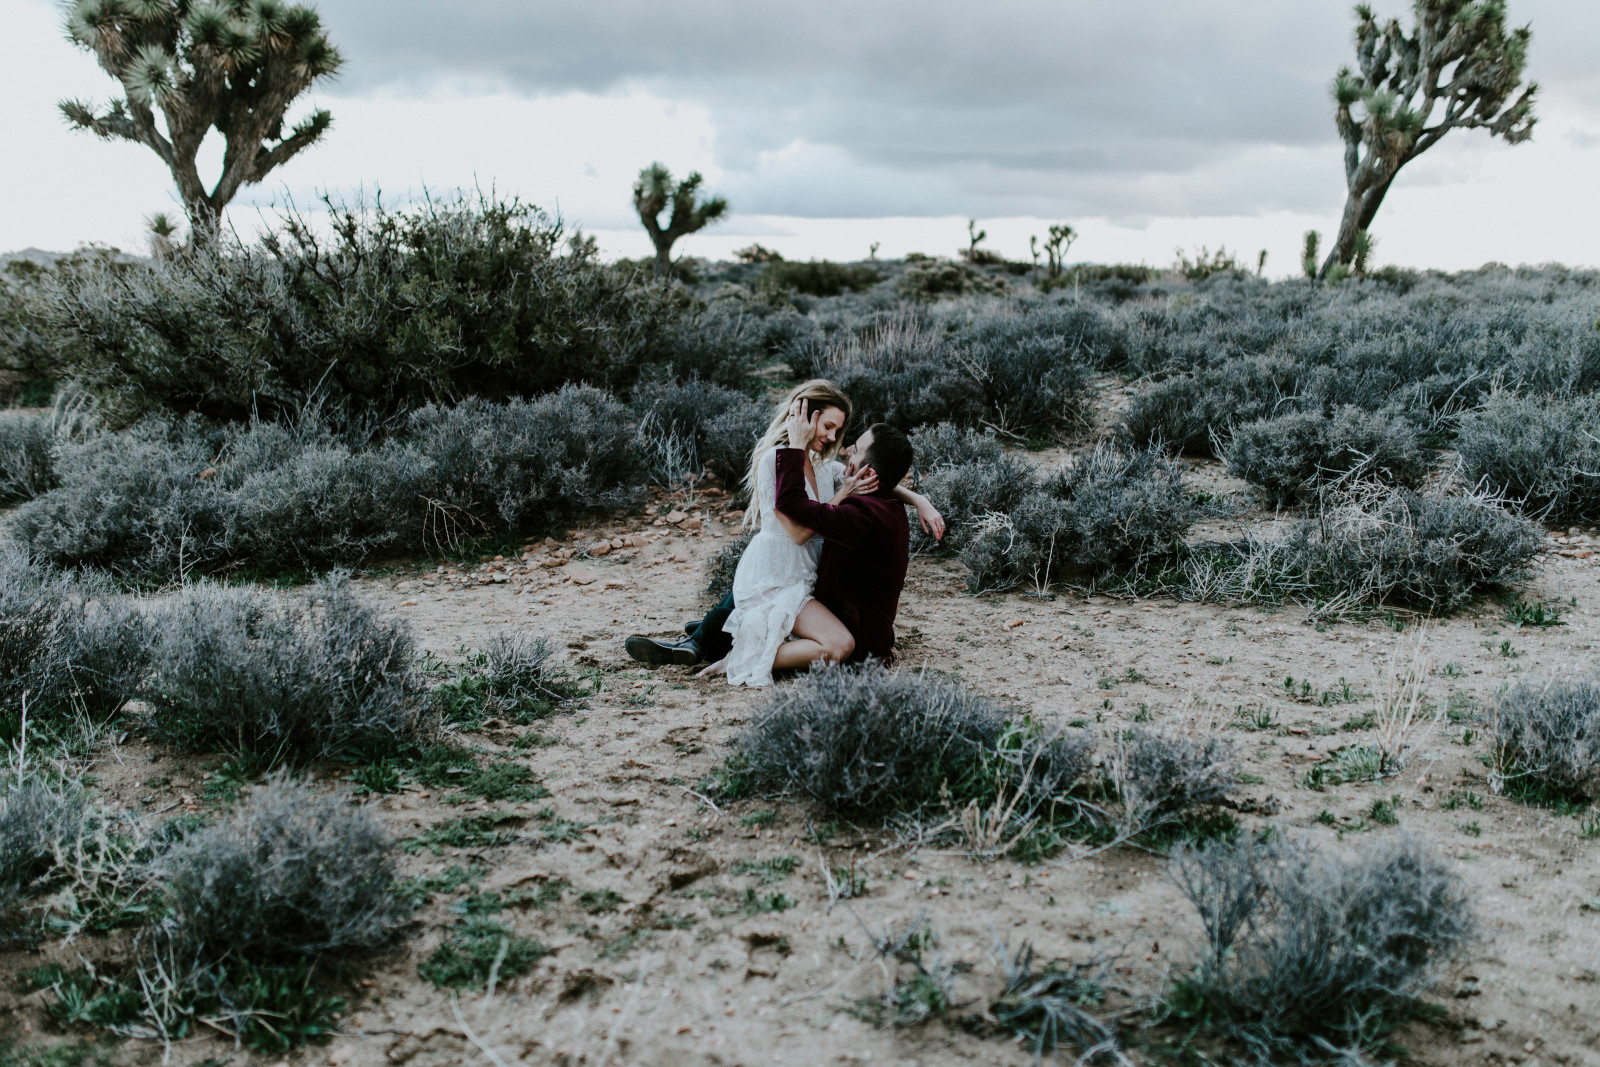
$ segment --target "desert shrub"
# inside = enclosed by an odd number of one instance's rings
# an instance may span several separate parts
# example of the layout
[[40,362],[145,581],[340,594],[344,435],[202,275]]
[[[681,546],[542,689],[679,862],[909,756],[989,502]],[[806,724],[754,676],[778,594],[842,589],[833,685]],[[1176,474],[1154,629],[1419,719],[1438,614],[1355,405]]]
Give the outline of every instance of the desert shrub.
[[[641,450],[648,453],[655,440],[672,438],[671,448],[680,450],[669,462],[681,465],[687,475],[696,478],[704,467],[731,489],[742,483],[754,445],[770,419],[769,408],[741,393],[692,379],[685,381],[661,381],[641,385],[635,390],[632,403],[638,421]],[[658,484],[671,483],[653,475]]]
[[842,292],[865,290],[881,281],[881,274],[871,266],[812,260],[808,262],[788,261],[768,262],[761,272],[761,282],[765,285],[792,289],[812,296],[825,297],[835,296]]
[[1098,578],[1120,568],[1134,567],[1178,551],[1194,518],[1194,506],[1181,481],[1181,465],[1153,450],[1128,454],[1101,446],[1050,475],[1040,487],[1019,498],[1007,511],[990,510],[959,550],[969,573],[969,587],[976,591],[1007,589],[1026,583],[1042,591],[1072,571]]
[[543,516],[568,515],[591,509],[616,507],[636,499],[638,491],[633,435],[624,406],[598,389],[570,385],[534,400],[512,400],[502,405],[470,400],[449,408],[426,408],[412,415],[406,439],[432,463],[435,499],[472,506],[483,520],[514,528]]
[[1481,480],[1496,491],[1553,521],[1600,520],[1600,395],[1535,398],[1501,390],[1490,395],[1479,408],[1461,417],[1456,444],[1468,479]]
[[21,901],[42,888],[54,871],[56,858],[63,845],[79,835],[87,816],[85,800],[81,790],[68,785],[51,786],[36,776],[10,781],[0,797],[0,916],[8,913]]
[[936,801],[944,784],[958,791],[979,772],[984,752],[993,749],[1009,716],[1004,708],[968,692],[956,680],[936,675],[893,671],[881,666],[817,668],[794,685],[775,688],[734,746],[752,777],[777,787],[793,789],[842,811],[866,812],[913,808]]
[[100,583],[84,576],[67,574],[36,563],[13,546],[0,551],[0,706],[4,707],[1,730],[17,729],[25,693],[29,715],[36,723],[82,711],[98,715],[115,710],[133,693],[147,665],[150,636],[146,618],[123,597],[115,596]]
[[733,581],[739,561],[757,531],[747,530],[724,545],[711,559],[708,565],[708,583],[705,590],[708,597],[715,601],[720,601],[732,591]]
[[208,433],[196,420],[150,420],[119,434],[104,434],[57,447],[55,469],[59,487],[23,505],[12,522],[13,536],[39,558],[62,564],[88,564],[126,575],[178,575],[217,564],[232,552],[235,534],[216,480],[201,477],[221,448],[220,436]]
[[1235,427],[1224,452],[1229,471],[1267,490],[1277,503],[1285,503],[1330,483],[1365,479],[1414,489],[1421,484],[1428,470],[1427,457],[1412,426],[1397,417],[1344,405],[1330,415],[1296,412]]
[[[445,668],[439,672],[455,675],[429,691],[429,704],[442,720],[460,726],[476,726],[488,717],[502,717],[516,723],[527,723],[550,714],[556,707],[579,696],[582,689],[556,661],[556,651],[547,638],[504,629],[493,635],[482,651],[455,668]],[[464,752],[449,746],[437,746],[421,757],[425,764],[441,758],[451,763],[444,778],[426,784],[469,786],[469,779],[447,777],[475,767],[477,762]],[[432,776],[430,771],[420,770],[419,780]]]
[[1279,358],[1257,358],[1232,361],[1214,369],[1209,368],[1176,375],[1145,389],[1135,396],[1125,412],[1119,431],[1122,439],[1134,448],[1161,447],[1184,453],[1212,454],[1214,435],[1225,440],[1235,425],[1271,418],[1295,404],[1297,368]]
[[1490,719],[1495,738],[1500,771],[1511,791],[1534,797],[1553,797],[1591,802],[1600,799],[1600,679],[1592,678],[1519,683],[1499,700]]
[[932,321],[904,313],[824,341],[813,341],[791,361],[797,372],[831,378],[853,399],[856,421],[862,425],[882,421],[908,429],[944,423],[973,428],[986,422],[1014,435],[1044,439],[1086,426],[1090,420],[1090,364],[1083,356],[1083,338],[1066,332],[1064,324],[1047,315],[1023,325],[1011,321],[987,322],[962,330],[944,330]]
[[305,786],[278,775],[253,791],[246,803],[213,824],[191,832],[162,855],[156,866],[167,910],[162,932],[187,956],[207,964],[281,964],[320,954],[366,952],[388,943],[406,919],[409,908],[394,888],[393,844],[374,817],[337,796],[319,796]]
[[1218,736],[1135,729],[1120,739],[1113,751],[1111,776],[1116,785],[1123,805],[1123,822],[1128,828],[1148,832],[1201,811],[1219,808],[1239,786],[1232,744]]
[[125,430],[57,444],[55,466],[59,486],[21,508],[12,525],[16,537],[41,559],[63,564],[91,564],[138,581],[161,581],[246,563],[265,569],[319,568],[360,562],[380,552],[454,548],[461,540],[509,528],[546,524],[583,511],[618,506],[637,498],[639,461],[626,408],[597,389],[571,385],[545,397],[496,403],[469,399],[450,409],[425,407],[411,414],[400,434],[382,441],[348,442],[312,415],[293,423],[255,422],[216,428],[196,419],[151,418]]
[[1315,518],[1300,523],[1289,533],[1288,554],[1312,586],[1358,604],[1401,603],[1440,615],[1457,609],[1484,588],[1524,577],[1542,542],[1533,523],[1506,512],[1493,497],[1478,492],[1454,494],[1443,491],[1375,490],[1351,493],[1323,501]]
[[1006,294],[1009,290],[1007,283],[965,263],[942,259],[922,259],[911,263],[900,277],[898,288],[902,295],[915,300],[930,300],[974,294]]
[[1075,565],[1090,571],[1103,571],[1176,550],[1194,519],[1194,505],[1181,483],[1182,465],[1153,451],[1126,453],[1102,446],[1053,473],[1044,485],[1047,493],[1072,505],[1073,529],[1077,539],[1072,558]]
[[138,265],[91,261],[70,272],[56,271],[40,302],[41,333],[60,354],[63,372],[102,399],[113,419],[129,420],[158,410],[199,413],[219,420],[290,417],[321,397],[333,413],[398,412],[468,396],[498,399],[547,392],[572,381],[625,390],[653,357],[651,348],[665,324],[680,312],[671,293],[628,270],[602,266],[589,246],[564,247],[564,229],[536,209],[513,201],[462,197],[395,212],[380,205],[330,205],[332,225],[327,230],[292,212],[256,246],[222,238]]
[[[918,487],[940,509],[946,520],[947,528],[942,549],[957,550],[979,535],[989,515],[1009,513],[1034,490],[1035,484],[1031,467],[1023,458],[997,451],[993,457],[979,453],[976,459],[925,470]],[[913,534],[913,543],[918,550],[928,551],[942,546],[918,529]],[[921,439],[920,434],[914,444],[920,459]]]
[[414,667],[412,638],[402,620],[382,618],[336,574],[297,597],[278,597],[251,590],[197,584],[155,611],[151,673],[140,694],[152,706],[147,727],[156,738],[189,748],[247,753],[275,761],[299,761],[360,753],[375,754],[421,739],[425,728],[421,713],[421,682]]
[[[47,402],[59,374],[49,345],[40,332],[38,291],[49,279],[52,268],[29,259],[18,258],[6,263],[0,269],[0,399],[7,403],[41,404]],[[86,252],[58,260],[58,264],[70,268],[71,263],[98,253]]]
[[28,500],[50,488],[54,480],[52,454],[55,438],[53,419],[48,415],[28,412],[4,411],[0,413],[0,504]]
[[1360,1054],[1392,1030],[1405,1007],[1474,936],[1475,924],[1467,894],[1451,870],[1417,839],[1399,836],[1373,840],[1346,859],[1269,838],[1250,837],[1181,851],[1173,862],[1173,876],[1199,914],[1206,938],[1198,965],[1174,989],[1170,1001],[1178,1013],[1241,1040],[1265,1056],[1299,1049]]

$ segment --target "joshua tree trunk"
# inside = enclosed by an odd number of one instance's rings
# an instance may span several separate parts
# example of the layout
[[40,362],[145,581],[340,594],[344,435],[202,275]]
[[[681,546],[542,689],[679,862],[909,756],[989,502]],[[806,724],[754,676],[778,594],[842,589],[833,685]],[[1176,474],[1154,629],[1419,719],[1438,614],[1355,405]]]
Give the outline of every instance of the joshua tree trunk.
[[1326,279],[1336,267],[1347,267],[1355,256],[1359,234],[1366,233],[1400,169],[1455,128],[1483,128],[1513,145],[1529,139],[1536,119],[1531,110],[1538,86],[1529,82],[1517,97],[1531,33],[1528,29],[1506,30],[1504,0],[1414,0],[1415,27],[1408,38],[1395,19],[1379,27],[1368,4],[1358,5],[1356,39],[1359,74],[1344,67],[1333,82],[1337,127],[1345,145],[1347,200],[1339,229],[1318,276]]

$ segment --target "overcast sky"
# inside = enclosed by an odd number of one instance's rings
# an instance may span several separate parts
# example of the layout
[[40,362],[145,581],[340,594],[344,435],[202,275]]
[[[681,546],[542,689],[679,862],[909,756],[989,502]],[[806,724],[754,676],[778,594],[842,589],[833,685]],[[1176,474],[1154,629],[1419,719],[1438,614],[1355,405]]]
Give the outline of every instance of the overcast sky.
[[[722,255],[755,239],[792,257],[862,258],[875,240],[884,254],[949,253],[964,242],[965,218],[977,216],[997,250],[1025,259],[1028,236],[1061,219],[1082,231],[1072,259],[1170,263],[1175,245],[1270,251],[1269,274],[1291,271],[1302,231],[1335,229],[1345,189],[1326,85],[1352,52],[1350,5],[1340,0],[988,0],[811,0],[783,3],[724,0],[323,0],[321,14],[348,59],[342,77],[315,90],[301,108],[328,106],[336,120],[326,140],[242,195],[231,217],[247,228],[288,196],[307,204],[324,188],[348,197],[377,188],[396,201],[432,189],[491,185],[546,207],[593,233],[609,253],[642,255],[649,246],[630,211],[629,185],[641,166],[658,159],[680,174],[697,168],[734,206],[730,219],[679,246],[687,254]],[[1375,223],[1379,262],[1457,268],[1488,261],[1600,263],[1600,63],[1600,4],[1592,0],[1510,0],[1512,21],[1534,26],[1529,74],[1544,86],[1534,140],[1512,149],[1480,132],[1459,131],[1404,171]],[[90,240],[135,247],[143,215],[176,206],[169,178],[151,151],[67,131],[53,107],[62,96],[108,97],[114,83],[62,38],[58,8],[45,0],[4,0],[9,13],[0,77],[0,138],[8,158],[0,173],[0,248],[67,248]],[[1379,12],[1399,14],[1410,5],[1386,0]]]

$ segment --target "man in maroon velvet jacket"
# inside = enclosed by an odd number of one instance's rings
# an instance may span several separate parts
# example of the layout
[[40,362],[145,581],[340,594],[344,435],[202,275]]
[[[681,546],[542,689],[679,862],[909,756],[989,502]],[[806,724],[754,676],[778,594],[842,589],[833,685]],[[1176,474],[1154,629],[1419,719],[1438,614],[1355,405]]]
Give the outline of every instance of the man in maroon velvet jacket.
[[790,447],[776,452],[776,510],[787,518],[825,538],[812,596],[847,629],[852,640],[825,642],[818,656],[854,662],[871,657],[889,661],[893,658],[895,619],[909,561],[909,526],[904,505],[890,493],[912,468],[913,448],[903,432],[881,423],[866,429],[849,451],[855,468],[877,478],[877,488],[865,494],[858,493],[833,506],[808,498],[805,477],[806,450],[815,432],[816,416],[799,400],[789,415]]

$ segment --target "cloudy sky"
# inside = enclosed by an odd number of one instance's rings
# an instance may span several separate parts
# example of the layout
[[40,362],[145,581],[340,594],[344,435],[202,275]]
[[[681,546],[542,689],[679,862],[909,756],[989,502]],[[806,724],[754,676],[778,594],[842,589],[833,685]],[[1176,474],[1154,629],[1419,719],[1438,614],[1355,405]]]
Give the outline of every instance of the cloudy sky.
[[[998,251],[1025,259],[1028,236],[1064,219],[1082,232],[1071,259],[1170,263],[1175,245],[1269,251],[1268,273],[1292,271],[1302,231],[1335,229],[1345,190],[1326,84],[1352,53],[1350,5],[1342,0],[830,0],[385,0],[322,0],[318,7],[348,62],[340,78],[317,88],[303,106],[328,106],[336,120],[328,138],[240,198],[230,217],[250,229],[288,197],[305,205],[322,190],[403,200],[429,188],[494,187],[542,205],[597,236],[608,253],[642,255],[649,246],[630,210],[629,185],[641,166],[658,159],[680,174],[698,168],[734,208],[730,219],[679,246],[690,254],[720,256],[755,239],[792,257],[862,258],[875,240],[882,254],[949,253],[964,242],[966,218],[978,217]],[[1600,26],[1596,0],[1510,0],[1511,19],[1535,30],[1529,72],[1543,87],[1534,141],[1512,149],[1480,132],[1459,131],[1403,172],[1375,225],[1379,262],[1458,268],[1489,261],[1600,264],[1600,68],[1591,57]],[[62,38],[58,8],[48,0],[4,0],[9,15],[0,73],[0,136],[9,160],[0,175],[0,248],[67,248],[90,240],[136,247],[142,216],[176,206],[166,172],[148,149],[67,132],[53,106],[62,96],[108,97],[114,84]],[[1379,0],[1379,12],[1401,14],[1407,3]]]

